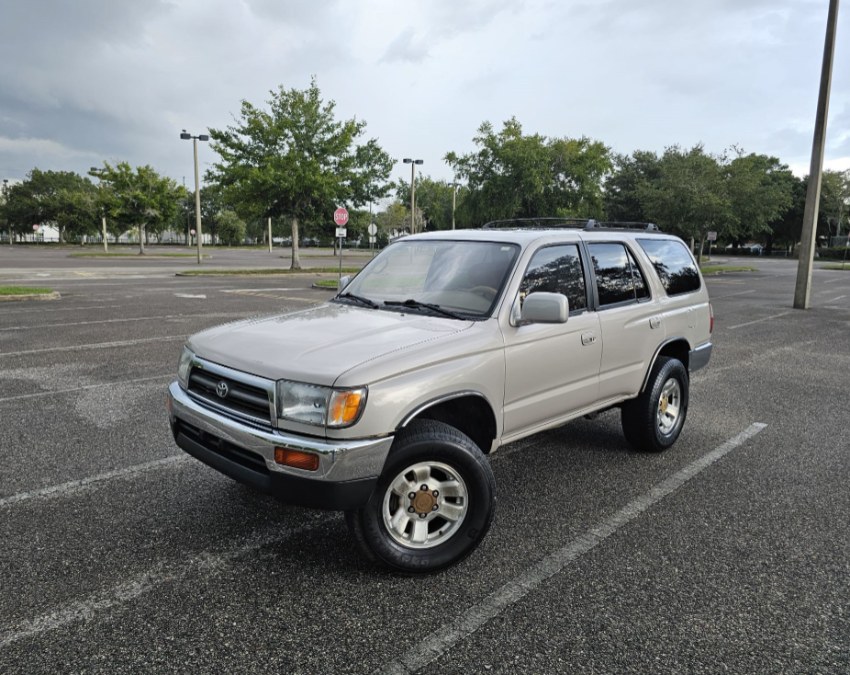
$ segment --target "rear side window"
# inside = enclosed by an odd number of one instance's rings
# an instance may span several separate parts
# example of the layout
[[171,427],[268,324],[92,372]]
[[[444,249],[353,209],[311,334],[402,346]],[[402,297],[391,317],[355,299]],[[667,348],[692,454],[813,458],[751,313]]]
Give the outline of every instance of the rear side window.
[[600,307],[630,302],[635,302],[649,297],[646,283],[632,255],[623,244],[615,243],[594,243],[588,245],[592,258],[597,285]]
[[546,247],[536,252],[531,261],[521,283],[520,292],[522,297],[533,292],[546,292],[561,293],[568,298],[570,312],[587,309],[587,301],[585,281],[577,245],[571,244]]
[[645,239],[637,239],[639,243],[651,261],[668,295],[672,296],[697,291],[701,285],[699,272],[688,250],[682,242],[673,240]]

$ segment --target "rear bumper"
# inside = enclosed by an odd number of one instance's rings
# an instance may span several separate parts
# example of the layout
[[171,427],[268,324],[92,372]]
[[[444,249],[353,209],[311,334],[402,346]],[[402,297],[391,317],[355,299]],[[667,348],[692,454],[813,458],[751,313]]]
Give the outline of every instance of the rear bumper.
[[694,349],[689,352],[689,371],[693,372],[706,366],[710,359],[713,348],[712,342],[708,342]]
[[[175,441],[183,450],[225,475],[292,504],[318,508],[349,510],[363,505],[370,497],[392,443],[392,437],[372,439],[334,440],[308,438],[271,430],[255,428],[224,416],[199,404],[181,388],[176,381],[168,389],[169,418]],[[286,448],[310,452],[319,456],[318,471],[308,471],[280,465],[274,462],[274,448]]]

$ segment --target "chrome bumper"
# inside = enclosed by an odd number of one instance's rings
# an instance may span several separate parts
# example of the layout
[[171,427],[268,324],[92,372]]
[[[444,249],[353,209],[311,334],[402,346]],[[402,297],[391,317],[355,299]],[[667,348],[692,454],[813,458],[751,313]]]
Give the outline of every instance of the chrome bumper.
[[710,359],[713,347],[712,342],[708,342],[694,349],[689,352],[689,371],[693,372],[706,366]]
[[[263,430],[236,421],[199,404],[175,381],[169,386],[167,403],[172,427],[180,420],[206,433],[261,457],[270,473],[285,474],[314,481],[331,482],[344,482],[355,481],[379,476],[393,440],[391,436],[378,438],[343,440],[315,439],[273,430]],[[286,448],[314,453],[319,456],[319,468],[314,472],[281,465],[274,461],[274,448]]]

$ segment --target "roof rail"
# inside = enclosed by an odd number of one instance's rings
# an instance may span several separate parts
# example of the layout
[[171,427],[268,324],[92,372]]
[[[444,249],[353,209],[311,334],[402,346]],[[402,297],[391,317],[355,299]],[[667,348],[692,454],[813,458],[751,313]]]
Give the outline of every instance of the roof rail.
[[483,229],[561,229],[565,228],[591,230],[608,229],[650,231],[660,231],[659,227],[653,223],[609,221],[599,221],[592,219],[544,217],[536,218],[519,218],[491,221],[483,225]]
[[600,221],[590,220],[586,229],[621,229],[647,231],[660,231],[660,229],[656,224],[647,222],[615,221]]
[[499,220],[489,222],[483,225],[483,229],[559,229],[563,228],[586,229],[593,221],[588,219],[572,218],[542,217],[534,218],[518,218]]

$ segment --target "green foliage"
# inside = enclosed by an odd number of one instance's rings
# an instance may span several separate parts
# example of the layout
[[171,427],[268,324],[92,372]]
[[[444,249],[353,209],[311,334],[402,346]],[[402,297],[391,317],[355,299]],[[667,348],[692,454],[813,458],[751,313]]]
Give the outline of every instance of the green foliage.
[[732,210],[731,216],[725,224],[724,235],[729,239],[751,238],[771,230],[770,223],[777,219],[791,207],[793,199],[793,184],[796,179],[786,165],[781,164],[777,158],[764,155],[747,154],[737,151],[737,156],[725,166],[726,188]]
[[8,188],[6,210],[5,215],[14,231],[22,234],[30,232],[32,224],[54,224],[59,230],[61,242],[69,235],[77,236],[96,232],[98,224],[96,190],[90,180],[73,172],[61,171],[43,171],[34,168],[23,182]]
[[234,211],[226,210],[217,214],[217,235],[222,244],[233,246],[241,245],[244,241],[246,234],[246,224]]
[[520,124],[514,117],[503,123],[503,129],[497,133],[488,121],[482,124],[473,140],[478,149],[461,157],[451,151],[444,159],[454,170],[456,175],[466,180],[469,193],[459,206],[463,223],[482,224],[490,220],[515,217],[558,216],[576,215],[598,217],[602,215],[603,201],[601,181],[611,167],[610,151],[604,144],[585,138],[577,139],[563,138],[549,139],[538,134],[524,135]]
[[640,196],[651,185],[661,178],[660,160],[656,153],[645,151],[637,151],[630,155],[616,155],[613,161],[614,167],[613,173],[605,181],[604,203],[606,219],[614,221],[639,222],[646,222],[650,220],[644,211]]
[[150,165],[138,167],[134,170],[127,162],[121,162],[113,166],[107,163],[96,174],[100,179],[102,188],[107,193],[101,200],[108,210],[107,219],[114,233],[118,234],[137,226],[139,233],[140,253],[144,253],[144,247],[148,233],[158,233],[169,227],[173,226],[180,211],[180,201],[186,199],[185,190],[172,179],[160,176]]
[[[421,224],[425,225],[427,230],[447,230],[452,228],[452,194],[455,189],[451,183],[444,180],[434,180],[427,176],[416,176],[415,187],[415,204],[417,211],[417,231],[422,231]],[[410,182],[402,179],[396,183],[396,196],[401,204],[410,204]],[[458,204],[464,199],[465,190],[458,190]],[[409,213],[405,227],[409,227]],[[423,221],[420,225],[420,217]],[[459,223],[456,227],[462,227]]]
[[246,218],[286,217],[292,224],[292,268],[300,268],[297,243],[299,221],[325,221],[339,204],[360,205],[385,194],[385,183],[393,163],[373,139],[358,148],[354,142],[364,131],[366,123],[355,120],[337,121],[334,114],[335,102],[323,102],[314,78],[306,90],[279,88],[271,93],[267,109],[261,109],[246,101],[242,102],[239,119],[225,130],[209,129],[213,148],[221,157],[210,172],[211,179],[222,187],[225,197]]

